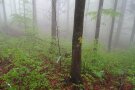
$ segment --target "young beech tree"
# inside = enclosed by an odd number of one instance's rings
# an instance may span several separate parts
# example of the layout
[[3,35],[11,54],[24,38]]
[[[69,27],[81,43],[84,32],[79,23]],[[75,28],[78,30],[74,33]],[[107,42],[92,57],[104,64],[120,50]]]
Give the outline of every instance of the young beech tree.
[[19,12],[20,15],[21,13],[21,0],[18,0]]
[[85,12],[84,25],[84,30],[88,29],[87,28],[88,19],[88,15],[87,14],[89,13],[90,3],[91,0],[86,0],[87,5],[86,3],[85,8]]
[[51,30],[52,39],[55,40],[56,40],[57,32],[57,28],[55,27],[57,27],[56,14],[56,6],[57,0],[52,0],[52,19],[51,24],[52,22],[51,27],[52,32]]
[[123,24],[125,13],[127,2],[127,0],[122,0],[121,14],[119,18],[119,20],[116,34],[115,43],[115,47],[118,45],[120,37],[121,31]]
[[94,50],[96,50],[98,44],[99,38],[100,29],[101,19],[102,12],[104,0],[99,0],[99,4],[97,16],[96,26],[95,37],[95,44],[94,48],[95,46]]
[[34,30],[37,25],[37,13],[36,4],[36,0],[32,0],[32,5],[33,3],[32,7],[33,5],[33,28]]
[[[115,20],[115,16],[112,16],[111,29],[109,35],[108,47],[108,51],[110,51],[112,46],[112,41],[114,28]],[[114,3],[114,9],[112,9],[116,12],[118,1],[119,0],[115,0]]]
[[5,4],[5,0],[2,0],[3,13],[4,17],[4,24],[7,25],[7,17]]
[[26,0],[23,0],[23,13],[24,21],[24,25],[25,31],[27,29],[26,20]]
[[82,43],[83,27],[84,16],[85,6],[85,0],[75,0],[75,8],[74,23],[73,37],[72,42],[72,60],[71,67],[71,71],[70,76],[71,74],[71,81],[76,84],[82,83],[81,82],[81,49]]
[[13,4],[12,6],[12,0],[10,0],[10,4],[11,16],[13,13],[13,6],[12,8]]
[[17,9],[16,4],[16,0],[13,0],[14,9],[14,13],[17,14]]
[[135,1],[133,0],[130,2],[130,6],[129,11],[132,15],[133,14],[134,19],[133,24],[132,30],[130,38],[130,45],[132,45],[134,40],[135,34]]
[[69,18],[70,14],[69,16],[70,6],[70,0],[67,0],[67,21],[66,19],[67,23],[67,29],[66,27],[67,31],[69,31]]
[[134,15],[134,19],[132,31],[130,39],[130,45],[133,43],[135,34],[135,17]]

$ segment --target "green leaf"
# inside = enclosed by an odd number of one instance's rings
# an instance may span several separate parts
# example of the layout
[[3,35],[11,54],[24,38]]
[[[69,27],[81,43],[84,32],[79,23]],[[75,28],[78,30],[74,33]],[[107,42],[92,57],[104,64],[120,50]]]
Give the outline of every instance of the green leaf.
[[[102,15],[113,17],[121,16],[120,15],[120,13],[115,11],[112,9],[102,9]],[[90,16],[92,20],[96,20],[97,16],[97,11],[93,11],[88,13],[85,15],[89,15]]]

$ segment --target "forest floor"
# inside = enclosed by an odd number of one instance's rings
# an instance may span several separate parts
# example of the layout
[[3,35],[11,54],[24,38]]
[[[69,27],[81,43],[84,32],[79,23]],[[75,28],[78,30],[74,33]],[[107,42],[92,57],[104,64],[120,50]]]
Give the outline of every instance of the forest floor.
[[[74,84],[73,84],[68,81],[69,75],[69,70],[70,66],[66,67],[65,68],[65,64],[60,67],[61,66],[57,63],[49,61],[51,60],[45,59],[41,66],[43,68],[38,72],[41,73],[48,72],[48,75],[47,73],[46,77],[48,80],[51,88],[46,89],[47,90],[73,90]],[[106,73],[105,78],[104,76],[104,80],[101,80],[97,78],[94,78],[90,75],[86,74],[82,74],[83,81],[83,85],[81,86],[85,89],[83,90],[133,90],[134,86],[128,81],[126,80],[126,76],[117,77],[110,74],[111,73]],[[13,66],[12,62],[5,60],[7,61],[1,62],[0,63],[0,76],[1,76],[8,73],[14,66]],[[8,85],[6,82],[7,86],[5,85],[5,81],[1,79],[0,80],[0,85],[4,85],[5,86],[0,86],[0,90],[6,90]],[[13,83],[17,84],[18,80],[14,80]],[[45,89],[37,88],[39,89],[34,89],[37,90],[45,90]],[[21,88],[22,83],[18,83],[18,87],[20,85]],[[16,89],[9,89],[12,90],[18,90]],[[20,90],[24,90],[22,89],[20,88]],[[29,90],[29,88],[26,89]],[[48,65],[50,66],[45,66]],[[22,78],[24,77],[23,75]]]
[[[0,90],[75,90],[74,87],[77,86],[82,90],[134,90],[135,86],[134,87],[135,79],[135,61],[134,63],[135,57],[135,49],[133,49],[122,52],[107,53],[102,51],[97,56],[93,55],[93,52],[91,52],[90,47],[83,47],[82,64],[82,72],[81,74],[83,83],[79,85],[76,85],[70,82],[70,74],[71,56],[71,52],[70,54],[71,49],[68,49],[67,44],[61,45],[61,54],[62,52],[61,65],[59,60],[59,62],[58,63],[59,54],[54,51],[58,51],[58,49],[56,48],[50,50],[50,44],[49,42],[45,40],[41,40],[36,37],[29,37],[31,36],[20,38],[12,38],[7,36],[4,36],[0,37]],[[93,59],[94,57],[96,61],[92,61]],[[54,53],[50,53],[50,51],[52,52]]]

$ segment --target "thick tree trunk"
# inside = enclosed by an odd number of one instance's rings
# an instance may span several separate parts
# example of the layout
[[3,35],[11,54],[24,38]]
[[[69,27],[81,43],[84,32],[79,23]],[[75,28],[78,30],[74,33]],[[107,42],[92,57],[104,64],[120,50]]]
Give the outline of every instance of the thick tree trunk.
[[[111,51],[112,45],[112,41],[114,28],[115,20],[115,16],[112,17],[111,28],[109,36],[108,47],[108,51]],[[114,9],[112,9],[116,12],[118,1],[119,0],[115,0],[114,5]]]
[[85,0],[76,0],[75,3],[75,8],[74,23],[74,29],[73,33],[72,46],[72,57],[71,70],[71,74],[70,72],[71,77],[71,81],[76,84],[82,83],[81,82],[81,49],[82,43],[83,27],[84,16],[85,6]]
[[32,0],[33,8],[33,28],[34,30],[37,26],[37,13],[36,4],[36,0]]
[[116,34],[115,45],[116,48],[119,42],[121,31],[123,24],[125,13],[127,2],[127,0],[122,0],[121,14],[119,19],[118,26]]
[[135,15],[134,17],[134,21],[132,31],[130,39],[130,45],[133,43],[135,35]]
[[3,12],[5,25],[7,25],[7,17],[5,5],[5,0],[2,0]]
[[101,21],[102,12],[104,0],[100,0],[99,3],[98,11],[97,16],[96,26],[95,37],[95,46],[94,50],[96,50],[98,44],[99,38],[100,29]]
[[52,21],[51,28],[52,32],[51,30],[52,39],[55,40],[56,40],[57,32],[57,28],[55,27],[57,27],[56,14],[56,6],[57,0],[52,0]]

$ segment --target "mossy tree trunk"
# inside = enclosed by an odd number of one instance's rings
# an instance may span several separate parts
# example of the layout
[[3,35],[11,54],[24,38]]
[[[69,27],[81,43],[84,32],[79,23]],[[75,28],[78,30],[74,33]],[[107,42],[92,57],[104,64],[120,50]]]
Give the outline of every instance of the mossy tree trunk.
[[83,27],[84,16],[85,6],[85,0],[76,0],[75,3],[75,8],[74,23],[73,37],[72,42],[72,57],[71,70],[71,74],[70,72],[71,77],[71,81],[76,84],[82,83],[81,82],[81,49],[82,43]]

